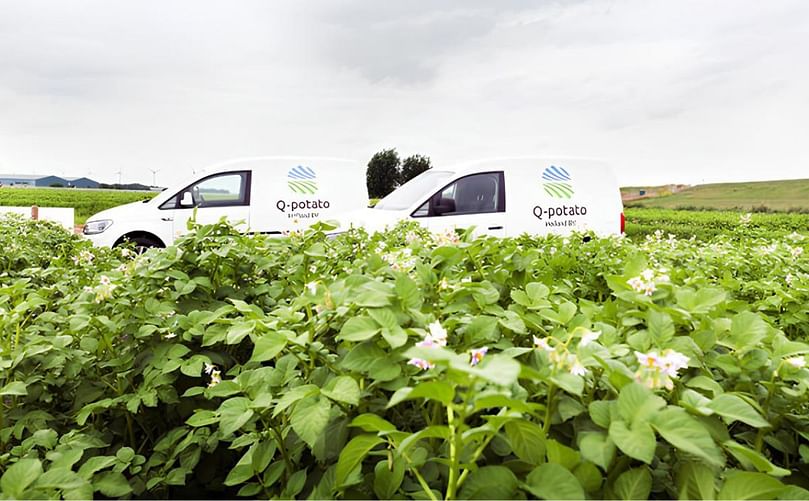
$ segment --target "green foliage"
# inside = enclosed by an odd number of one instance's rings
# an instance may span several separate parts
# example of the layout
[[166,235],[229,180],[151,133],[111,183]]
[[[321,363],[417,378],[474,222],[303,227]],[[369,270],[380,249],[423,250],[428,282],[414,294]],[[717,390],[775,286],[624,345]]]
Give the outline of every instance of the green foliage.
[[395,149],[387,149],[374,154],[368,164],[366,174],[366,180],[369,198],[381,198],[389,194],[398,186],[400,177],[400,159]]
[[5,188],[0,188],[0,206],[18,206],[25,207],[35,205],[43,207],[66,207],[75,209],[75,224],[82,224],[92,215],[104,210],[120,205],[149,199],[155,196],[157,192],[144,192],[115,190],[54,188]]
[[806,232],[809,227],[809,214],[783,213],[748,213],[732,211],[708,211],[641,208],[628,208],[624,211],[626,215],[626,232],[628,236],[635,238],[650,236],[657,234],[663,237],[674,236],[678,238],[696,238],[700,240],[709,240],[720,236],[742,240],[752,238],[777,238],[796,232]]
[[616,498],[805,498],[809,457],[809,370],[805,366],[809,348],[809,256],[806,237],[790,234],[773,239],[729,236],[703,241],[653,236],[639,239],[562,237],[478,238],[464,234],[458,244],[408,223],[376,236],[357,230],[328,239],[326,226],[281,238],[239,234],[225,223],[198,227],[172,247],[137,256],[120,249],[99,249],[53,225],[6,218],[0,226],[0,490],[3,498],[178,497],[209,498]]
[[401,168],[399,184],[403,184],[422,173],[432,168],[432,166],[430,158],[419,154],[415,154],[404,159],[401,164]]

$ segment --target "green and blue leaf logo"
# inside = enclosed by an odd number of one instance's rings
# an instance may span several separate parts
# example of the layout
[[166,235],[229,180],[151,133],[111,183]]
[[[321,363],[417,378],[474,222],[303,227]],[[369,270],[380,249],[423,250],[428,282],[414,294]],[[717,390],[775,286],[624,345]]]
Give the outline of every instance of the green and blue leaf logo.
[[552,165],[543,171],[542,177],[544,190],[550,196],[556,198],[563,198],[567,199],[571,198],[574,192],[571,182],[571,177],[567,170],[562,167]]
[[288,185],[291,190],[296,193],[310,195],[317,193],[318,188],[315,171],[309,167],[299,165],[289,170],[288,175]]

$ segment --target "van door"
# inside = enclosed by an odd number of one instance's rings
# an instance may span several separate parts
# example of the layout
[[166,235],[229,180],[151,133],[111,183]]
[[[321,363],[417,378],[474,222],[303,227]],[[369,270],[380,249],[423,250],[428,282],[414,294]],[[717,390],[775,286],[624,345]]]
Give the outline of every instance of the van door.
[[439,232],[475,226],[474,235],[488,235],[502,237],[506,235],[506,197],[503,171],[493,171],[472,174],[456,179],[437,192],[412,214],[413,218],[434,232]]
[[166,212],[161,219],[172,222],[174,238],[188,232],[188,222],[193,216],[196,208],[196,222],[200,224],[209,224],[217,222],[223,217],[243,230],[247,229],[249,225],[250,189],[251,185],[251,171],[246,170],[217,173],[207,176],[186,187],[159,207]]

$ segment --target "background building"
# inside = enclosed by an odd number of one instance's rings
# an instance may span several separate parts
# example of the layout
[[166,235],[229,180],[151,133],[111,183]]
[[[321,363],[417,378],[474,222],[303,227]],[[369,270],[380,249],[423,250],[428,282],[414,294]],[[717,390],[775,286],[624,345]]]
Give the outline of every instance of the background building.
[[66,178],[54,176],[15,174],[0,174],[0,183],[5,186],[21,186],[44,187],[56,186],[67,187],[90,188],[98,188],[100,184],[96,181],[85,177],[73,178],[75,177]]
[[66,186],[81,188],[98,188],[100,183],[94,180],[85,177],[68,177],[64,178],[67,182]]

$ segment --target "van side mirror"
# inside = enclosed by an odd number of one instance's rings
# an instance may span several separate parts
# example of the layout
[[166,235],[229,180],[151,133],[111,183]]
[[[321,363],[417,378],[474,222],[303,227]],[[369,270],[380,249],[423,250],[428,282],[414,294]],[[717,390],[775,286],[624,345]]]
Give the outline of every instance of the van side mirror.
[[455,203],[453,199],[445,198],[438,198],[434,200],[432,211],[433,215],[440,216],[446,213],[450,213],[455,212]]
[[194,203],[192,195],[190,192],[184,192],[182,195],[180,202],[180,206],[183,207],[193,207]]

